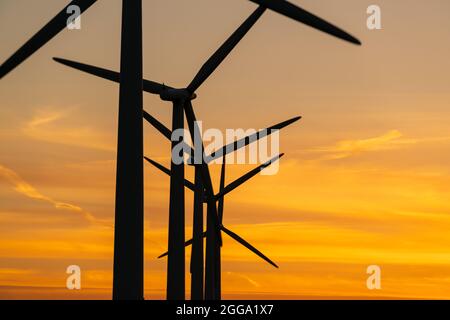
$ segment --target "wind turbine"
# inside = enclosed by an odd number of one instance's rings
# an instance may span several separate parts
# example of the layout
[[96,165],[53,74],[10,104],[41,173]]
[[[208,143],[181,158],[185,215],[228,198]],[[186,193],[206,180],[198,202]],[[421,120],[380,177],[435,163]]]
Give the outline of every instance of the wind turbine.
[[[172,124],[173,130],[183,128],[183,107],[185,112],[192,137],[195,131],[194,124],[195,116],[191,102],[196,96],[195,92],[203,84],[235,47],[264,12],[268,8],[327,33],[355,44],[360,44],[359,40],[322,19],[286,1],[274,0],[252,1],[260,5],[236,31],[213,55],[202,67],[187,88],[178,89],[151,81],[144,81],[143,86],[145,91],[159,95],[164,100],[173,101],[173,115]],[[184,168],[182,164],[176,164],[172,162],[171,189],[169,239],[169,245],[171,253],[168,260],[168,299],[184,299],[184,248],[182,244],[184,233],[184,191],[183,184]],[[59,62],[110,80],[120,81],[120,74],[112,71],[61,59],[54,59]],[[200,165],[207,195],[212,196],[213,191],[207,166]],[[214,234],[210,234],[211,241],[208,247],[217,247],[211,243],[219,241]],[[209,221],[217,221],[217,210],[211,206],[211,213],[216,212],[216,217],[210,217]],[[207,268],[207,277],[213,272],[208,272],[209,268]],[[208,252],[212,259],[211,248]],[[178,141],[174,141],[173,145],[177,144],[182,138]],[[197,150],[203,149],[196,146]]]
[[[122,0],[121,60],[118,137],[116,187],[114,258],[113,285],[113,299],[120,300],[142,300],[144,296],[143,279],[143,162],[142,86],[142,0],[127,1]],[[73,0],[60,12],[7,60],[0,67],[0,79],[19,65],[49,41],[67,26],[67,8],[73,5],[78,6],[82,13],[94,4],[97,0]]]
[[[279,267],[270,259],[248,242],[238,235],[223,225],[224,198],[226,194],[231,192],[269,166],[274,162],[281,158],[284,154],[280,154],[242,176],[225,187],[225,160],[222,164],[220,183],[220,192],[214,196],[214,201],[218,204],[219,225],[215,226],[209,226],[219,233],[223,232],[242,245],[273,266],[277,268]],[[202,232],[193,232],[193,238],[185,242],[185,246],[192,245],[192,251],[194,254],[194,246],[196,238],[200,238],[202,247],[203,245],[203,238],[208,237],[207,232],[200,231]],[[147,161],[161,171],[170,176],[171,171],[152,159],[145,157]],[[184,186],[194,191],[194,197],[204,194],[202,193],[198,193],[197,183],[193,183],[185,179]],[[220,277],[216,277],[214,287],[206,290],[215,290],[214,294],[220,298],[221,290],[221,282]],[[215,258],[214,268],[220,273],[221,263],[220,255],[216,255]],[[162,258],[171,253],[168,251],[159,256],[158,258]],[[195,262],[196,257],[191,256],[191,262]],[[204,202],[210,202],[206,199],[200,199]],[[194,296],[192,300],[198,300]],[[202,187],[201,180],[200,180],[201,188]],[[191,271],[193,267],[191,263]]]
[[[204,188],[201,179],[201,171],[199,166],[195,166],[195,182],[193,183],[185,179],[183,184],[194,192],[193,229],[191,259],[190,269],[191,273],[191,300],[201,300],[204,296],[203,278],[204,274],[203,269],[204,258],[203,251],[203,238],[206,234],[203,231],[203,202],[205,202]],[[285,121],[254,133],[240,139],[222,147],[204,159],[208,164],[220,156],[224,157],[229,153],[236,151],[264,137],[268,136],[281,129],[299,120],[302,117],[297,117]],[[163,135],[166,139],[171,140],[172,132],[159,121],[144,110],[144,118]],[[163,172],[170,176],[172,172],[167,168],[162,165],[146,157],[147,161]],[[220,204],[221,199],[219,199],[219,213],[223,208],[223,203]],[[216,283],[221,280],[216,278]],[[194,151],[190,150],[190,155]],[[185,148],[190,149],[190,147]]]

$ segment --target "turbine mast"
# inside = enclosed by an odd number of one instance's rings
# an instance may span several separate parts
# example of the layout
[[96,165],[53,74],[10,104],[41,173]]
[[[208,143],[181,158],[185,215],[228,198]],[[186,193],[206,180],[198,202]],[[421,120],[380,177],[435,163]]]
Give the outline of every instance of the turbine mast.
[[144,299],[143,276],[143,268],[144,264],[143,255],[143,169],[143,102],[142,53],[142,0],[136,0],[130,1],[122,0],[122,7],[121,70],[120,75],[120,88],[117,159],[116,188],[115,221],[114,254],[113,293],[113,300],[140,300]]
[[203,213],[204,193],[204,187],[202,181],[201,171],[199,167],[195,165],[195,186],[194,199],[193,222],[193,232],[191,254],[191,263],[190,267],[191,271],[191,300],[203,300],[204,296],[204,243],[203,239],[204,225],[203,227],[204,219]]
[[[169,250],[167,269],[167,300],[185,300],[185,248],[184,244],[185,240],[185,207],[184,176],[185,172],[184,167],[184,162],[176,163],[175,156],[183,157],[185,154],[175,155],[174,151],[179,143],[183,143],[183,136],[181,136],[178,141],[172,140],[171,155],[171,166],[169,216],[168,244]],[[173,100],[173,115],[172,132],[178,132],[178,130],[184,128],[184,121],[183,100]]]

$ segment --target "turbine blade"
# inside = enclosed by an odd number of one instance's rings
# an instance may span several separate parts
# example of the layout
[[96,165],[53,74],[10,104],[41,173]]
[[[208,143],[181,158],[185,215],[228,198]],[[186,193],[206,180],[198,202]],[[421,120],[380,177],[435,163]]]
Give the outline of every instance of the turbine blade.
[[166,175],[170,176],[171,174],[171,173],[170,169],[169,169],[155,161],[147,157],[144,157],[146,161],[147,161],[155,167],[166,174]]
[[[193,241],[193,239],[191,239],[185,242],[185,247],[187,247],[191,245],[192,245]],[[167,251],[165,252],[159,256],[158,255],[158,259],[162,258],[168,255],[169,251]],[[202,238],[205,238],[207,234],[206,231],[202,233]]]
[[[223,192],[225,185],[225,174],[226,160],[226,156],[223,156],[223,160],[221,169],[220,186],[220,192]],[[219,198],[218,203],[218,210],[219,222],[221,225],[223,221],[224,203],[224,196],[223,196]]]
[[276,268],[279,268],[277,264],[276,264],[266,256],[253,246],[235,233],[223,226],[221,226],[221,230],[238,242],[254,253],[261,258]]
[[[120,83],[120,73],[110,70],[86,64],[70,60],[55,57],[53,60],[64,65],[95,76],[118,83]],[[154,94],[159,94],[166,88],[171,88],[162,84],[147,80],[143,80],[143,91]]]
[[143,113],[143,117],[155,128],[165,137],[170,141],[171,139],[172,131],[165,126],[155,118],[149,114],[149,113],[144,110]]
[[[155,118],[149,114],[149,113],[144,110],[143,111],[143,117],[155,128],[165,137],[170,141],[171,141],[171,139],[172,131],[165,126]],[[191,156],[193,155],[193,151],[191,147],[183,141],[184,149]]]
[[194,93],[207,79],[225,59],[258,20],[264,12],[266,8],[259,6],[249,17],[224,43],[208,60],[202,67],[187,88],[189,92]]
[[231,153],[240,149],[267,136],[269,136],[275,132],[276,130],[280,130],[292,124],[301,119],[301,117],[299,116],[272,126],[268,128],[261,130],[256,133],[247,136],[234,142],[229,144],[214,152],[205,158],[207,163],[209,163],[227,154]]
[[[143,158],[155,167],[170,177],[171,176],[171,172],[170,169],[167,168],[155,161],[147,157],[145,157]],[[185,187],[189,188],[190,190],[195,191],[195,186],[193,183],[186,179],[184,179],[184,183]]]
[[278,13],[293,19],[304,24],[333,36],[357,45],[361,45],[361,42],[356,38],[345,31],[326,21],[303,9],[287,1],[283,0],[249,0],[255,3],[270,9]]
[[231,183],[224,188],[220,190],[220,192],[215,196],[216,200],[224,199],[223,198],[224,196],[238,187],[256,175],[261,171],[270,165],[274,162],[280,159],[285,154],[280,154],[254,169],[249,172]]
[[48,42],[67,26],[67,20],[69,16],[67,12],[67,7],[74,5],[79,7],[81,12],[82,13],[94,4],[98,0],[73,0],[49,22],[30,39],[7,60],[0,66],[0,79],[2,78],[27,59]]

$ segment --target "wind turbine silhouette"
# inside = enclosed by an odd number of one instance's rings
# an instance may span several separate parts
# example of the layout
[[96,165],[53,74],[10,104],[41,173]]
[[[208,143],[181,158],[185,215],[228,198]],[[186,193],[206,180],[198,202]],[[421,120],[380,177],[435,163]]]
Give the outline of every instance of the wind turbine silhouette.
[[[203,238],[206,234],[203,231],[203,202],[205,202],[204,189],[201,179],[201,172],[198,166],[195,166],[195,184],[185,179],[183,184],[194,192],[193,229],[193,234],[192,239],[188,243],[192,245],[190,270],[191,272],[191,300],[202,300],[204,296],[203,275],[204,277],[203,268],[204,259],[203,254]],[[302,117],[295,117],[295,118],[285,121],[242,138],[234,142],[224,146],[205,158],[205,162],[209,163],[221,156],[224,157],[229,153],[236,151],[264,137],[268,136],[281,129],[299,120]],[[164,136],[170,141],[172,132],[160,122],[144,110],[144,118]],[[146,160],[163,172],[170,176],[171,170],[145,156]],[[223,213],[223,196],[219,200],[219,214],[222,218],[221,210]],[[221,181],[223,181],[225,167],[223,167]],[[220,277],[215,281],[220,283]]]
[[[118,143],[116,187],[116,216],[114,250],[113,299],[143,299],[143,196],[142,157],[143,153],[142,118],[142,0],[133,1],[122,1],[121,71],[117,78],[120,85]],[[184,107],[191,135],[197,131],[191,99],[195,98],[195,91],[211,74],[240,40],[239,37],[227,42],[204,66],[186,89],[172,89],[160,84],[149,82],[144,83],[149,91],[160,95],[163,99],[174,101],[174,111],[173,122],[179,125],[182,121],[182,113],[179,106]],[[73,0],[56,16],[27,42],[0,67],[0,79],[28,58],[66,27],[67,19],[67,6],[77,5],[82,13],[94,4],[97,0]],[[312,14],[284,0],[249,0],[262,6],[255,11],[255,17],[267,8],[317,29],[355,44],[361,44],[357,39],[340,29]],[[200,167],[206,194],[211,198],[214,194],[207,165],[203,163]],[[185,284],[176,285],[177,276],[173,274],[170,298],[184,298],[183,288]],[[184,168],[174,168],[177,184],[173,188],[172,194],[182,197],[181,178]],[[217,207],[211,206],[209,220],[217,222]],[[212,249],[221,241],[213,231],[210,236]],[[180,206],[173,204],[173,212],[181,213]],[[171,244],[179,249],[181,236],[177,236],[177,244]],[[178,260],[182,260],[178,249]],[[197,147],[203,153],[203,146]],[[214,273],[209,272],[213,278]],[[213,249],[209,253],[213,254]]]
[[[144,80],[143,85],[144,91],[160,95],[162,100],[173,101],[173,112],[172,127],[173,131],[183,128],[183,108],[186,115],[188,125],[192,137],[195,131],[194,125],[195,117],[191,101],[196,98],[195,92],[209,77],[224,60],[266,10],[266,7],[290,17],[296,20],[337,37],[356,44],[361,44],[358,40],[342,30],[315,16],[285,1],[252,1],[263,4],[254,11],[250,16],[214,54],[202,67],[187,88],[178,89],[151,81]],[[172,162],[173,173],[171,177],[171,195],[169,221],[169,243],[168,274],[167,295],[168,299],[184,299],[184,248],[183,244],[184,230],[184,189],[183,185],[184,165]],[[114,81],[120,81],[120,74],[112,71],[55,57],[55,60],[68,66]],[[213,191],[207,166],[201,169],[204,184],[206,188],[206,193],[212,196]],[[208,243],[210,248],[207,252],[213,260],[211,252],[217,247],[216,242],[221,243],[220,236],[217,240],[216,235],[211,232]],[[210,205],[210,213],[216,212],[216,217],[210,217],[209,221],[217,223],[217,209]],[[214,273],[211,268],[209,263],[206,272],[208,277],[213,282]],[[204,153],[196,146],[196,155]],[[173,141],[173,146],[179,143],[183,138],[177,141]]]
[[[282,157],[285,154],[280,154],[252,170],[234,181],[225,187],[225,160],[223,160],[221,171],[220,184],[220,189],[219,193],[215,195],[214,199],[218,205],[219,223],[216,232],[223,232],[242,245],[273,266],[278,268],[278,265],[244,239],[223,225],[224,199],[225,195],[231,192],[255,176],[260,172]],[[193,232],[193,238],[185,242],[185,246],[192,245],[192,254],[195,252],[194,248],[196,237],[202,239],[207,237],[207,232],[203,232],[203,228],[201,231]],[[194,271],[198,272],[197,268],[202,269],[203,267],[203,256],[199,265],[195,260],[199,258],[191,255],[191,270],[193,281],[195,281]],[[197,180],[195,184],[185,179],[184,186],[194,191],[194,197],[203,194],[197,186]],[[152,159],[145,157],[146,160],[161,171],[170,176],[171,171]],[[214,288],[205,290],[217,290],[217,294],[220,299],[221,292],[221,282],[220,277],[217,276]],[[219,269],[220,273],[221,263],[220,256],[216,256],[215,267]],[[192,292],[192,300],[198,300],[202,299],[202,295],[198,295]],[[157,258],[161,258],[167,256],[171,252],[165,252]],[[208,201],[207,199],[203,198],[201,204]],[[194,214],[195,216],[196,205],[194,205]],[[196,210],[203,210],[203,205],[201,205],[201,209]],[[201,240],[201,246],[203,246],[203,240]],[[198,288],[203,285],[197,284]],[[203,187],[200,180],[200,187]],[[194,199],[194,201],[200,201],[195,199]]]

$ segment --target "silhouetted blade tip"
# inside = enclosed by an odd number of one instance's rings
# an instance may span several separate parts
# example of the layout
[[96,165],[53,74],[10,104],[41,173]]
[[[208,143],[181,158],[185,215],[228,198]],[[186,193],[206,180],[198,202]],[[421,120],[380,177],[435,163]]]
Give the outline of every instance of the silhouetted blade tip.
[[299,116],[295,117],[284,122],[283,124],[288,125],[296,122],[302,119],[302,116]]
[[160,259],[168,255],[166,254],[168,253],[165,253],[161,254],[161,255],[156,258],[159,259]]
[[273,11],[316,29],[343,40],[357,45],[361,45],[361,42],[356,38],[340,28],[317,16],[301,8],[296,5],[284,0],[249,0],[255,3],[265,6]]
[[238,28],[205,63],[188,86],[187,88],[190,93],[193,93],[199,89],[199,88],[215,71],[226,58],[234,49],[240,42],[248,32],[259,19],[266,10],[265,6],[259,6]]
[[53,57],[53,60],[58,63],[68,66],[71,66],[77,64],[73,61],[62,58],[57,57]]

